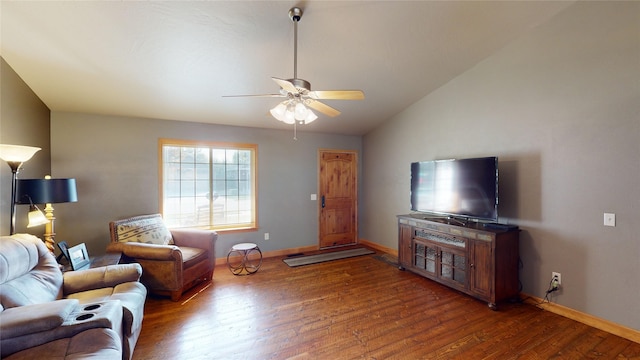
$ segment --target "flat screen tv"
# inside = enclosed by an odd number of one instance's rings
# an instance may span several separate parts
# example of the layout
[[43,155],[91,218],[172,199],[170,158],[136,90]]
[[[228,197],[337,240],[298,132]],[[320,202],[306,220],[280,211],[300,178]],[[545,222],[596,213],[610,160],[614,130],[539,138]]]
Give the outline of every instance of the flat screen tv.
[[411,210],[414,211],[455,218],[464,218],[482,221],[498,221],[498,157],[485,157],[477,158],[415,162],[411,164]]

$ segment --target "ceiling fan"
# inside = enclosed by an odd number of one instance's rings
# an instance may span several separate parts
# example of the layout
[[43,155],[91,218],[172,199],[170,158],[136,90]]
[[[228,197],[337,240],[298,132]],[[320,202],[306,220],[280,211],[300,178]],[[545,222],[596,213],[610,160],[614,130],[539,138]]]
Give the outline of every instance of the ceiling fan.
[[282,97],[287,98],[269,111],[275,118],[288,124],[307,124],[318,118],[310,108],[333,118],[341,113],[332,107],[317,100],[359,100],[364,99],[364,93],[360,90],[318,90],[312,91],[310,82],[297,77],[297,25],[301,18],[303,13],[302,8],[294,7],[288,11],[289,18],[294,22],[294,75],[292,79],[283,79],[272,77],[273,81],[280,86],[279,94],[242,95],[233,95],[224,97]]

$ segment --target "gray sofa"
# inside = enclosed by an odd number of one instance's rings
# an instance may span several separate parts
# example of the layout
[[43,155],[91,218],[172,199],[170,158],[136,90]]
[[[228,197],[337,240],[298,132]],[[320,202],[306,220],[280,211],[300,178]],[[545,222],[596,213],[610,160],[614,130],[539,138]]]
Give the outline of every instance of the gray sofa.
[[145,300],[147,293],[146,288],[139,282],[142,272],[139,264],[122,264],[77,271],[62,272],[54,257],[39,238],[25,233],[0,237],[0,357],[7,360],[18,359],[54,358],[59,359],[130,359],[141,330]]

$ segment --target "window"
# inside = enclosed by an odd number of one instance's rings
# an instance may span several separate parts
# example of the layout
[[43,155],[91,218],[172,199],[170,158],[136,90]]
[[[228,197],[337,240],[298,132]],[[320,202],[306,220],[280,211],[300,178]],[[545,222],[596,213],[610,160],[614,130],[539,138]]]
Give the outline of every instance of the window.
[[161,161],[160,172],[162,178],[161,187],[161,206],[163,217],[169,227],[194,227],[218,230],[245,229],[253,229],[257,228],[256,181],[257,145],[253,144],[192,142],[179,140],[161,139],[160,144]]

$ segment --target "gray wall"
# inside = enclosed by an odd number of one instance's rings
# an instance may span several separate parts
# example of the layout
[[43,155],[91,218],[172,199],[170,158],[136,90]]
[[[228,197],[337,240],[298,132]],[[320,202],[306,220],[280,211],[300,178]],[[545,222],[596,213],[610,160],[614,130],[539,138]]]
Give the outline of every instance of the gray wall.
[[[56,208],[58,223],[58,239],[66,239],[70,245],[85,241],[90,254],[103,253],[109,240],[108,221],[130,216],[159,212],[158,138],[171,138],[192,140],[258,143],[258,216],[259,228],[258,232],[221,233],[216,247],[217,257],[223,257],[234,243],[247,241],[257,243],[263,251],[267,251],[318,245],[318,202],[310,200],[310,195],[317,192],[317,151],[323,148],[361,151],[361,137],[330,135],[298,132],[298,141],[293,140],[293,131],[271,130],[160,120],[58,112],[53,112],[51,118],[51,134],[53,146],[52,168],[57,176],[74,177],[77,181],[79,202],[71,204],[62,204]],[[270,240],[264,241],[264,232],[270,232]],[[264,121],[276,121],[266,117]]]
[[[18,174],[18,178],[41,178],[51,173],[50,164],[49,110],[46,106],[31,90],[5,61],[4,59],[0,58],[0,119],[0,144],[7,144],[39,147],[43,149],[38,151],[28,162],[24,163]],[[0,234],[8,236],[10,227],[11,169],[4,161],[0,160],[0,201]],[[28,206],[18,205],[16,209],[16,232],[29,232],[41,237],[44,232],[44,226],[26,230]]]
[[[501,222],[521,225],[520,255],[523,265],[520,275],[524,293],[543,297],[553,271],[562,273],[562,289],[554,298],[559,304],[640,330],[640,245],[636,229],[640,206],[640,2],[579,2],[547,23],[540,26],[388,121],[364,138],[364,179],[361,205],[366,215],[361,224],[361,237],[397,249],[396,215],[409,212],[409,168],[412,161],[494,155],[499,157]],[[617,227],[603,227],[603,212],[617,213]]]

